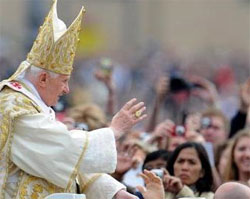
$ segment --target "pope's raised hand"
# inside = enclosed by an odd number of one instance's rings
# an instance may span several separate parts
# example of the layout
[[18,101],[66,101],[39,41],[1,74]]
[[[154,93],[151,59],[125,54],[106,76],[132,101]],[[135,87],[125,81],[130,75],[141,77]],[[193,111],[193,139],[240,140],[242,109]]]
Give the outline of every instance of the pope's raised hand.
[[135,125],[139,122],[145,119],[148,116],[144,113],[146,109],[144,102],[139,102],[139,104],[135,98],[133,98],[124,105],[121,109],[113,118],[110,125],[115,134],[116,138],[118,138],[128,131],[129,130]]

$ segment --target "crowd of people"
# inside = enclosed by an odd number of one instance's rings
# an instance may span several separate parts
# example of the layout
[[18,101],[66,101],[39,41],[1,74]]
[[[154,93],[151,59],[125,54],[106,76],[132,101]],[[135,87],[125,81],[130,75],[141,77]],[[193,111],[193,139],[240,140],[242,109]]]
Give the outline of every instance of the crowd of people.
[[[98,105],[93,101],[84,102],[78,99],[78,102],[58,101],[61,96],[69,93],[69,81],[73,65],[83,8],[68,30],[63,22],[57,17],[56,4],[55,0],[49,13],[40,29],[36,40],[26,59],[12,76],[0,82],[0,198],[44,198],[51,194],[66,192],[85,194],[87,199],[137,199],[170,199],[198,197],[208,199],[217,199],[232,198],[249,199],[250,192],[250,77],[246,78],[239,87],[237,96],[239,104],[235,113],[231,119],[222,108],[221,101],[226,98],[223,93],[213,81],[199,75],[188,75],[173,66],[170,73],[159,74],[153,83],[150,98],[137,100],[136,98],[128,99],[121,109],[116,108],[121,105],[120,97],[114,77],[115,64],[110,58],[101,59],[98,63],[100,67],[90,74],[107,90],[107,96],[104,103],[106,107]],[[136,93],[141,91],[133,90],[133,97],[137,97]],[[76,98],[80,95],[76,90]],[[139,71],[135,77],[140,77]],[[143,101],[151,103],[146,105]]]
[[[185,197],[200,197],[208,199],[213,199],[215,191],[224,183],[229,182],[236,182],[246,185],[246,187],[250,187],[250,144],[249,140],[250,132],[250,77],[239,87],[239,109],[231,120],[223,113],[218,102],[218,98],[220,94],[213,83],[201,77],[196,76],[189,80],[196,84],[196,88],[189,88],[184,86],[184,79],[180,79],[171,80],[171,78],[161,77],[156,84],[156,94],[154,106],[151,110],[147,110],[148,120],[144,123],[145,125],[130,131],[118,140],[117,150],[118,152],[118,160],[115,173],[111,174],[114,178],[126,185],[130,193],[134,194],[140,198],[162,198],[171,199]],[[119,99],[119,97],[115,97],[115,87],[112,81],[112,73],[105,73],[101,69],[97,69],[93,75],[104,84],[109,92],[106,109],[101,112],[95,110],[96,115],[92,112],[90,107],[81,111],[76,107],[70,108],[64,112],[66,118],[70,117],[74,121],[82,123],[85,126],[94,126],[89,120],[95,121],[98,129],[100,123],[109,126],[107,119],[103,120],[104,113],[106,113],[106,118],[113,113],[115,103],[114,99]],[[163,104],[168,96],[178,101],[178,95],[184,95],[187,99],[193,94],[201,96],[201,93],[206,96],[207,107],[198,112],[184,113],[182,123],[174,121],[163,115],[159,116],[160,110],[168,111],[168,107]],[[176,81],[175,83],[180,85],[175,92],[170,92],[171,86],[171,81]],[[182,100],[176,102],[181,106]]]

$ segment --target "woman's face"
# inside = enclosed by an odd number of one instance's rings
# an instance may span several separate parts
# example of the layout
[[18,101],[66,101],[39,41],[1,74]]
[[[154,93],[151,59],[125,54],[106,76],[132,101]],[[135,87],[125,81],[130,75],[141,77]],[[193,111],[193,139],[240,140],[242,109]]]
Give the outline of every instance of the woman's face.
[[241,172],[250,172],[250,137],[245,137],[247,136],[240,138],[237,143],[234,150],[234,161],[240,173]]
[[193,148],[184,148],[179,154],[174,164],[174,174],[175,176],[180,178],[183,184],[187,185],[191,185],[196,183],[199,178],[203,176],[203,172],[201,163],[197,153],[195,149]]

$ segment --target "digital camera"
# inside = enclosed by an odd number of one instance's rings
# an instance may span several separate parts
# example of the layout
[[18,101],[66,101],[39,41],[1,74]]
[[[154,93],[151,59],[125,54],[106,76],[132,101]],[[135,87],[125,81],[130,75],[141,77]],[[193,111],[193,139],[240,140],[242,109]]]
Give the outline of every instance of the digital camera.
[[211,118],[207,117],[203,117],[201,120],[201,127],[202,129],[206,129],[210,127],[211,127],[212,123]]
[[182,125],[175,125],[173,129],[172,134],[174,136],[183,136],[184,137],[186,132],[186,128]]
[[154,173],[154,174],[162,179],[164,174],[164,171],[161,169],[153,169],[150,171]]
[[198,84],[190,82],[182,77],[176,76],[171,76],[170,81],[169,87],[169,91],[172,93],[177,93],[183,91],[189,91],[193,89],[200,88],[202,88],[202,86]]

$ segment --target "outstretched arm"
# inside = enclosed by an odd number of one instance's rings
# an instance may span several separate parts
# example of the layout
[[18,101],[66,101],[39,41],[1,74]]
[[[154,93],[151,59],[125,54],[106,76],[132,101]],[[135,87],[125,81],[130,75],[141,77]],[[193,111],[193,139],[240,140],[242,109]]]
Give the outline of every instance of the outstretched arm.
[[145,110],[144,103],[135,103],[136,99],[132,99],[116,114],[111,123],[111,128],[106,128],[97,130],[90,132],[86,132],[79,130],[68,131],[65,125],[54,120],[49,115],[42,113],[27,115],[18,118],[15,122],[15,131],[12,144],[11,155],[12,161],[20,168],[31,175],[43,178],[52,183],[60,187],[67,188],[74,179],[78,171],[90,173],[102,172],[107,173],[111,173],[115,170],[117,160],[115,138],[121,136],[136,124],[147,116],[143,113],[139,116],[135,116],[135,112],[139,111],[143,112]]

